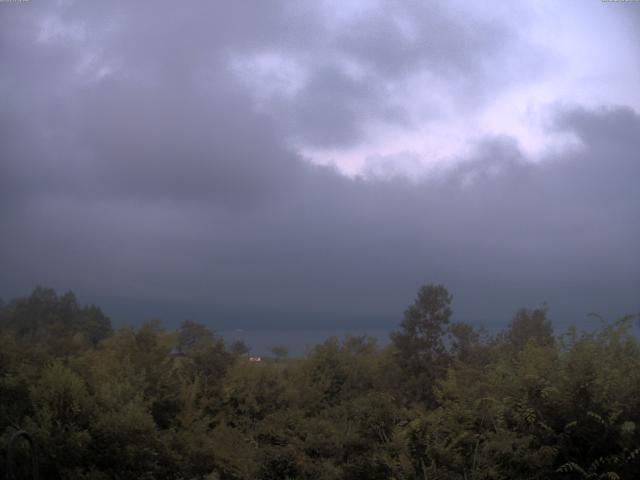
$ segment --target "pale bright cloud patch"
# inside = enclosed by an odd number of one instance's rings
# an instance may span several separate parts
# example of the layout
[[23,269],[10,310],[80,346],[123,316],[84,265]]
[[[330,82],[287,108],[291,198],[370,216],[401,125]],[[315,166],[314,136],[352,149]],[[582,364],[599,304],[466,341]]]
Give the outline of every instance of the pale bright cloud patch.
[[[332,45],[330,37],[324,41],[315,58],[309,59],[294,51],[271,51],[233,59],[231,65],[238,76],[249,85],[259,107],[268,113],[279,102],[294,102],[313,79],[313,62],[331,63],[356,85],[364,83],[377,85],[376,99],[405,114],[405,122],[363,109],[355,121],[362,136],[345,145],[320,145],[308,143],[293,131],[287,140],[303,157],[314,163],[332,166],[347,176],[404,176],[416,179],[468,160],[478,143],[486,136],[512,138],[527,160],[533,162],[582,146],[580,140],[570,132],[559,132],[552,129],[553,113],[560,107],[580,104],[594,109],[601,105],[629,105],[640,110],[637,87],[640,83],[640,56],[632,28],[621,28],[618,13],[600,3],[548,1],[525,6],[497,6],[493,8],[463,8],[466,15],[483,22],[520,22],[517,41],[505,42],[493,57],[483,58],[480,72],[452,72],[432,67],[428,61],[415,71],[384,79],[361,59]],[[331,1],[319,7],[332,27],[326,30],[336,36],[357,24],[365,13],[388,14],[382,1],[366,8],[361,2],[349,2],[343,9],[331,9]],[[420,27],[410,15],[400,9],[390,14],[390,24],[408,44],[417,40]],[[453,14],[462,12],[462,5],[454,2],[448,7]],[[484,81],[492,85],[490,93],[478,86]],[[336,97],[335,102],[345,102],[344,98]]]

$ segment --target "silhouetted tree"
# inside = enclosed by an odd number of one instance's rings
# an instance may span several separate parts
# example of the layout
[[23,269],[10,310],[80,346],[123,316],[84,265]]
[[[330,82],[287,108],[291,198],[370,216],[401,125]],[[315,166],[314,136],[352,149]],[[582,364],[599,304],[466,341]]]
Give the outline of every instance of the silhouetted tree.
[[275,355],[276,359],[276,361],[281,361],[286,358],[289,352],[289,350],[287,346],[283,345],[276,345],[271,348],[271,352]]
[[444,338],[452,312],[450,305],[453,298],[444,286],[431,284],[421,287],[415,301],[405,312],[400,330],[392,333],[391,338],[397,350],[396,357],[400,367],[406,376],[404,384],[417,399],[430,402],[434,401],[433,390],[435,381],[444,375],[449,357],[444,342]]
[[231,344],[229,348],[231,353],[237,356],[243,356],[249,354],[250,350],[250,349],[243,340],[236,340],[231,343]]
[[504,340],[512,347],[516,350],[521,350],[528,342],[532,342],[537,345],[542,346],[551,345],[554,341],[553,328],[551,322],[547,317],[547,307],[544,306],[533,310],[522,309],[517,312],[508,327],[504,335]]

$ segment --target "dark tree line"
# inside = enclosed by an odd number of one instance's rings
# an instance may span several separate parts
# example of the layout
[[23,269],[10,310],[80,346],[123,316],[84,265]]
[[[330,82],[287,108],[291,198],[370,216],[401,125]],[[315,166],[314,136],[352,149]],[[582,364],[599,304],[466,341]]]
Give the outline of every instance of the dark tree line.
[[[300,358],[289,358],[285,347],[274,347],[275,358],[250,363],[245,344],[229,344],[206,326],[186,320],[177,331],[165,331],[157,321],[113,331],[110,321],[97,306],[80,306],[72,292],[59,296],[51,289],[36,288],[30,296],[0,305],[0,447],[4,472],[9,439],[20,429],[28,432],[38,449],[40,478],[69,479],[505,479],[640,479],[640,344],[633,332],[635,318],[626,318],[587,334],[573,329],[556,337],[545,308],[518,311],[505,330],[494,336],[484,335],[469,324],[452,322],[451,295],[442,285],[422,286],[387,348],[379,348],[371,337],[330,338]],[[13,460],[19,477],[26,478],[30,462],[27,444],[14,445]]]

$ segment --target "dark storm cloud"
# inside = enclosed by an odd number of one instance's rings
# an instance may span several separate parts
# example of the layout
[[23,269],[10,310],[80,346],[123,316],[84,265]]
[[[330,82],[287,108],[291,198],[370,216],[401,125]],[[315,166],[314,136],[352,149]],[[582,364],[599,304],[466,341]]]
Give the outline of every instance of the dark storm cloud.
[[[410,121],[402,108],[389,99],[384,83],[427,64],[435,69],[446,63],[458,73],[470,74],[474,69],[468,66],[483,56],[496,54],[497,44],[488,26],[455,19],[437,8],[410,4],[404,9],[385,2],[370,18],[356,19],[335,31],[289,4],[266,8],[263,2],[245,5],[196,3],[185,9],[174,2],[159,2],[151,13],[147,4],[117,2],[107,7],[73,2],[4,9],[2,55],[6,60],[3,82],[6,104],[3,133],[7,159],[5,181],[14,187],[21,184],[38,192],[44,189],[101,191],[142,196],[155,193],[248,199],[270,185],[279,190],[283,174],[297,167],[277,136],[289,133],[312,145],[345,145],[361,139],[363,119],[405,123]],[[227,63],[231,56],[263,52],[266,48],[293,54],[293,58],[319,52],[319,61],[309,65],[309,81],[295,97],[270,105],[272,114],[256,115],[249,96],[239,86]],[[345,57],[350,61],[375,67],[361,79],[350,78],[338,62]],[[402,18],[414,22],[412,39],[402,33]]]
[[[14,68],[4,70],[4,93],[8,107],[4,113],[5,182],[36,191],[47,189],[68,193],[135,195],[215,196],[222,202],[233,198],[244,203],[270,186],[276,189],[288,167],[295,168],[289,155],[275,139],[273,126],[252,111],[250,99],[236,87],[224,64],[224,50],[229,42],[238,42],[241,49],[261,41],[262,36],[277,35],[284,18],[267,27],[271,10],[260,7],[261,1],[253,8],[228,6],[221,10],[201,3],[199,12],[189,12],[169,2],[158,6],[158,15],[151,15],[149,9],[117,3],[108,11],[100,7],[97,13],[83,4],[72,3],[53,12],[30,8],[8,11],[3,23],[23,26],[9,29],[4,56]],[[253,41],[237,39],[235,24],[252,29]],[[118,70],[116,74],[97,79],[101,68]]]
[[[307,24],[302,38],[276,36],[256,49],[246,48],[242,51],[245,55],[278,52],[297,64],[308,81],[291,96],[274,95],[268,101],[268,109],[279,124],[298,141],[313,147],[343,147],[366,141],[364,129],[369,121],[405,126],[415,121],[442,115],[437,97],[428,112],[422,112],[419,119],[413,119],[406,106],[397,96],[406,95],[404,82],[420,75],[427,78],[418,81],[422,91],[408,92],[418,99],[426,90],[436,97],[438,83],[456,85],[458,101],[478,102],[489,84],[510,82],[512,73],[502,65],[499,75],[490,65],[508,54],[507,47],[512,51],[526,44],[517,31],[504,22],[467,17],[441,3],[407,2],[380,2],[364,14],[345,15],[333,25],[319,22]],[[543,67],[529,60],[511,55],[518,65],[529,72]],[[315,8],[316,16],[340,17],[340,8]],[[529,44],[528,57],[538,59],[537,50]]]
[[[354,321],[368,322],[395,321],[422,282],[444,282],[456,294],[456,310],[464,317],[501,320],[516,308],[548,300],[559,316],[582,315],[591,310],[615,314],[639,310],[640,273],[638,191],[640,124],[638,113],[626,106],[601,109],[558,108],[549,133],[573,133],[582,146],[549,155],[537,164],[530,163],[515,139],[507,136],[486,137],[459,166],[423,180],[347,178],[330,169],[309,164],[289,146],[290,136],[309,145],[346,145],[362,140],[362,123],[372,119],[408,125],[413,119],[389,96],[388,86],[423,68],[445,79],[467,75],[477,97],[501,83],[485,70],[488,57],[501,53],[504,39],[517,39],[503,24],[464,20],[437,6],[382,4],[382,8],[348,21],[307,15],[292,4],[153,3],[123,2],[29,4],[1,4],[0,210],[2,217],[0,292],[5,296],[21,294],[38,283],[73,289],[106,305],[135,305],[141,315],[160,314],[158,304],[174,315],[243,319],[244,325]],[[250,58],[268,51],[298,61],[306,79],[290,96],[274,95],[259,109],[250,83],[244,83],[232,66],[235,58]],[[351,76],[344,58],[365,68]]]
[[409,1],[402,4],[391,2],[385,2],[370,15],[358,17],[351,27],[340,35],[337,42],[343,50],[371,66],[379,73],[390,78],[402,76],[425,67],[433,71],[451,70],[455,72],[471,72],[481,68],[479,64],[489,55],[499,53],[501,44],[507,38],[511,39],[516,34],[505,25],[473,18],[467,15],[462,15],[460,10],[448,9],[444,5],[432,2]]

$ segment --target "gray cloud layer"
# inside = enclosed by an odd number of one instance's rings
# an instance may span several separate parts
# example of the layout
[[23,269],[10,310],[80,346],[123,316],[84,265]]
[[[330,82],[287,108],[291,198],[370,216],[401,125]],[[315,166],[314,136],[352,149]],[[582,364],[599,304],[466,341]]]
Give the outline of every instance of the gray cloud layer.
[[[353,13],[347,22],[332,8],[303,11],[296,3],[192,2],[189,7],[175,2],[0,4],[0,213],[2,217],[0,293],[5,297],[24,293],[38,283],[74,290],[127,318],[136,315],[186,316],[264,326],[295,323],[302,326],[358,322],[364,325],[393,325],[422,282],[444,282],[452,291],[461,317],[500,322],[517,307],[548,301],[557,318],[580,321],[589,310],[614,315],[640,310],[640,196],[636,181],[640,174],[640,115],[627,105],[592,108],[569,103],[555,106],[548,134],[563,132],[577,136],[581,146],[549,154],[539,163],[530,162],[515,140],[507,136],[487,137],[453,167],[423,180],[346,178],[330,168],[311,165],[291,146],[291,140],[310,146],[352,145],[363,141],[361,126],[370,119],[407,126],[416,120],[394,99],[393,86],[422,69],[455,88],[464,102],[481,102],[493,91],[545,67],[544,55],[531,46],[532,60],[516,61],[509,56],[527,47],[520,36],[501,22],[467,18],[434,3],[408,2],[403,8],[382,2],[379,9]],[[270,71],[293,63],[292,84],[299,69],[305,81],[257,100],[261,87],[237,72],[237,59],[258,58],[266,52],[275,59]],[[503,59],[504,76],[492,71],[492,58]],[[438,121],[437,107],[423,118]],[[349,65],[364,69],[350,76]]]

